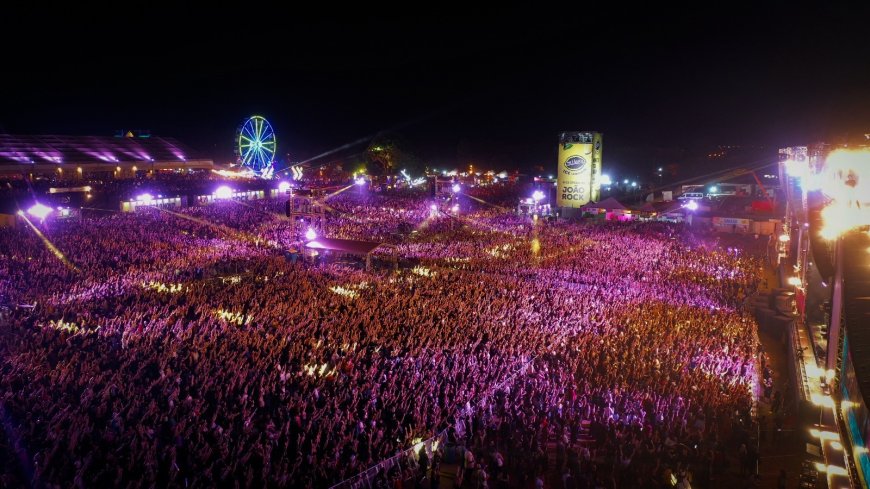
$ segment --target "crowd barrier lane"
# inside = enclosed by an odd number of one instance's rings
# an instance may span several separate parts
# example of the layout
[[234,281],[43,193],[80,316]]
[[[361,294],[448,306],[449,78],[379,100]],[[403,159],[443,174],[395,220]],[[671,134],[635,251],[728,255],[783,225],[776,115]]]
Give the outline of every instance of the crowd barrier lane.
[[[365,470],[330,487],[330,489],[370,489],[375,487],[374,481],[377,477],[387,473],[397,466],[401,469],[403,462],[416,468],[419,458],[419,453],[424,449],[431,460],[433,452],[446,441],[449,427],[433,436],[373,465]],[[473,404],[469,402],[457,414],[457,423],[471,417],[475,410],[486,406],[489,398],[496,392],[503,389],[519,375],[525,373],[528,367],[538,356],[533,356],[526,360],[510,375],[497,384],[486,390],[481,397]]]

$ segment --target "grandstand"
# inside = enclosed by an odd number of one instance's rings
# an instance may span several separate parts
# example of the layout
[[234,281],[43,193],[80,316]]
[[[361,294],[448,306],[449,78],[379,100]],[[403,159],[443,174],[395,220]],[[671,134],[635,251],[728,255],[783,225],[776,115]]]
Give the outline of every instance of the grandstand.
[[154,136],[136,137],[129,133],[124,137],[40,135],[22,135],[0,134],[0,176],[9,177],[19,176],[33,178],[44,176],[71,180],[98,177],[121,179],[133,177],[138,174],[152,174],[157,171],[169,171],[191,169],[209,170],[213,168],[213,161],[196,152],[173,138]]

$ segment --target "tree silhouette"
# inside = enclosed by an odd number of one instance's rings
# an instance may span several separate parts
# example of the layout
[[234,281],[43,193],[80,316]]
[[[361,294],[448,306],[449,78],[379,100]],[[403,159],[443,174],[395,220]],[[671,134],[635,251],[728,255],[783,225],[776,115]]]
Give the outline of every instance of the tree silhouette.
[[377,174],[384,175],[397,173],[403,169],[413,176],[419,176],[425,169],[422,161],[410,148],[408,143],[398,135],[393,133],[385,133],[379,135],[372,140],[365,152],[367,163],[367,169],[370,174]]

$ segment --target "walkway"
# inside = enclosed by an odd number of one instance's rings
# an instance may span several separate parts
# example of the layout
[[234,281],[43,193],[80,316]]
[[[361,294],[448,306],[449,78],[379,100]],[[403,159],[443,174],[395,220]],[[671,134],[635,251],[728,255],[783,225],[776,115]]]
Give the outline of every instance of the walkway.
[[768,366],[772,372],[773,386],[772,393],[779,392],[783,401],[775,413],[772,408],[772,398],[760,397],[758,405],[758,414],[760,437],[760,450],[759,473],[761,480],[760,487],[773,489],[777,487],[780,470],[785,470],[788,478],[788,488],[797,488],[802,462],[805,458],[805,447],[802,441],[804,434],[797,431],[797,407],[794,402],[793,387],[789,386],[789,370],[786,346],[780,339],[768,334],[759,333],[760,339],[769,361]]

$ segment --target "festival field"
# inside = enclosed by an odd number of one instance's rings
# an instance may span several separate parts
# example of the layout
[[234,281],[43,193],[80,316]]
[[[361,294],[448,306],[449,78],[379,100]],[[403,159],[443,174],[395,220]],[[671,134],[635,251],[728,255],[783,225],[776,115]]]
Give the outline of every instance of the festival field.
[[0,230],[0,299],[15,306],[0,321],[0,418],[6,437],[0,437],[0,486],[71,487],[330,487],[373,467],[359,482],[393,488],[397,478],[431,487],[449,472],[441,487],[534,487],[537,479],[552,487],[669,487],[689,477],[693,487],[709,487],[753,460],[746,452],[759,347],[755,322],[742,305],[758,286],[762,267],[751,238],[727,246],[675,223],[550,222],[519,217],[490,203],[497,199],[482,192],[455,214],[432,210],[426,196],[346,192],[329,199],[328,237],[381,241],[371,272],[346,260],[291,260],[285,252],[294,242],[292,227],[280,201],[227,202],[175,211],[153,210],[52,224],[35,233],[28,226]]

